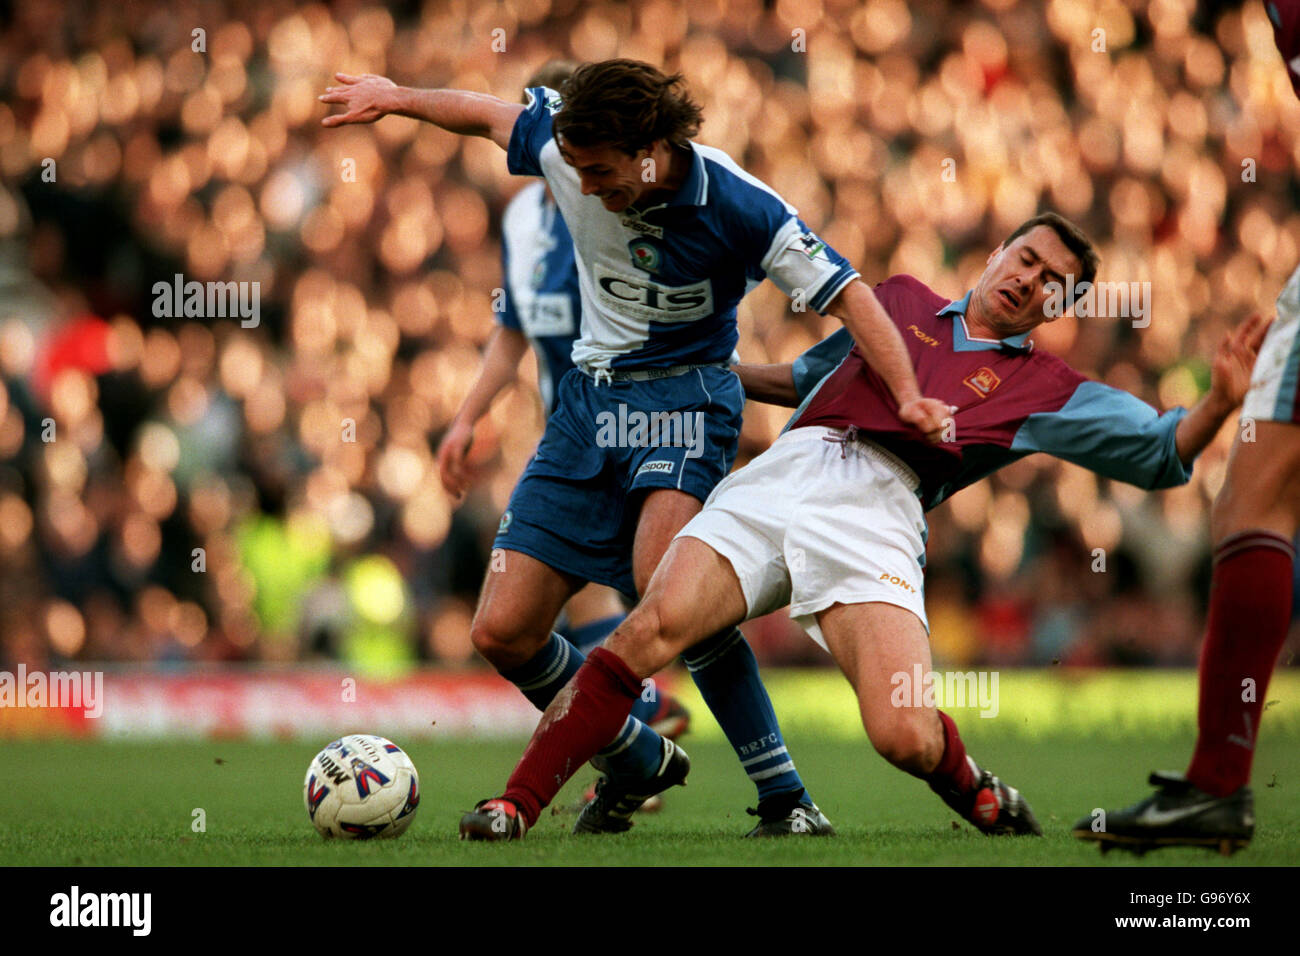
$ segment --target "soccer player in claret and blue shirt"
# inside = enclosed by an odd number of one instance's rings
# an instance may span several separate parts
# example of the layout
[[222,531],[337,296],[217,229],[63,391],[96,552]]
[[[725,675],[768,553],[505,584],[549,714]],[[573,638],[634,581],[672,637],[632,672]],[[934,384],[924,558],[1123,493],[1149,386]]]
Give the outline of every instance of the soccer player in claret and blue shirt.
[[[578,670],[584,656],[549,630],[561,606],[582,582],[598,581],[631,596],[643,592],[669,543],[732,466],[745,396],[728,364],[737,342],[736,307],[743,295],[766,277],[808,307],[841,318],[889,392],[901,429],[937,442],[948,405],[922,396],[899,331],[851,266],[807,227],[789,204],[718,150],[693,143],[702,115],[679,78],[637,61],[611,60],[580,67],[558,92],[534,88],[526,108],[475,92],[404,89],[379,76],[345,76],[320,99],[346,107],[323,125],[369,122],[392,113],[423,119],[453,132],[488,137],[507,150],[511,173],[545,176],[574,239],[582,304],[581,332],[539,448],[513,493],[494,545],[505,553],[504,570],[488,573],[470,635],[477,649],[539,707],[547,707]],[[684,662],[759,793],[757,835],[832,832],[795,770],[749,647],[732,622],[682,646]],[[626,830],[630,814],[650,796],[684,781],[689,763],[681,749],[629,716],[630,702],[620,721],[581,761],[596,758],[605,774],[574,827],[579,833]],[[460,822],[463,838],[517,839],[538,819],[535,805],[499,799],[484,801]]]
[[[474,476],[468,460],[475,427],[504,387],[516,379],[520,362],[530,346],[536,354],[539,390],[547,416],[555,409],[555,386],[573,366],[571,355],[578,334],[581,305],[578,275],[571,235],[544,180],[526,185],[508,204],[502,217],[503,307],[496,312],[497,324],[488,342],[478,375],[439,443],[437,458],[442,485],[456,499],[467,493]],[[604,585],[591,582],[568,600],[555,632],[585,654],[603,641],[626,616],[619,593]],[[669,693],[658,693],[639,699],[631,715],[674,741],[689,727],[689,711]],[[577,65],[557,59],[542,66],[528,81],[525,88],[558,88]]]
[[[1114,846],[1139,853],[1166,846],[1203,846],[1228,855],[1248,845],[1255,831],[1254,798],[1249,783],[1269,682],[1290,630],[1294,590],[1295,538],[1300,526],[1300,269],[1296,267],[1276,301],[1276,316],[1260,349],[1249,393],[1243,405],[1243,427],[1237,435],[1223,484],[1211,510],[1213,565],[1206,632],[1199,663],[1198,735],[1185,774],[1157,771],[1148,778],[1156,791],[1128,807],[1091,813],[1074,824],[1074,836],[1099,843],[1103,853]],[[1265,0],[1264,9],[1294,92],[1300,97],[1300,0]],[[1211,5],[1215,13],[1240,4],[1230,2]]]
[[1161,414],[1128,393],[1088,380],[1057,358],[1034,349],[1028,334],[1050,318],[1046,305],[1052,282],[1063,288],[1069,275],[1091,283],[1099,260],[1087,238],[1069,222],[1051,213],[1027,221],[993,252],[975,288],[960,300],[950,301],[910,275],[891,276],[874,290],[907,343],[922,391],[954,407],[942,442],[932,445],[897,422],[892,394],[855,346],[841,359],[847,340],[824,343],[815,359],[834,369],[818,379],[808,364],[740,369],[749,394],[792,405],[807,391],[802,408],[771,448],[719,484],[699,514],[677,535],[640,603],[546,713],[502,797],[538,813],[567,777],[623,722],[643,678],[706,635],[789,605],[791,615],[833,658],[856,691],[865,730],[878,752],[899,768],[924,780],[949,806],[986,834],[1042,834],[1023,797],[969,757],[953,720],[922,693],[901,694],[899,678],[931,672],[922,578],[926,532],[924,513],[961,488],[1038,450],[1150,490],[1187,482],[1192,462],[1243,398],[1265,325],[1255,316],[1226,337],[1214,359],[1210,392],[1189,412],[1179,408]]

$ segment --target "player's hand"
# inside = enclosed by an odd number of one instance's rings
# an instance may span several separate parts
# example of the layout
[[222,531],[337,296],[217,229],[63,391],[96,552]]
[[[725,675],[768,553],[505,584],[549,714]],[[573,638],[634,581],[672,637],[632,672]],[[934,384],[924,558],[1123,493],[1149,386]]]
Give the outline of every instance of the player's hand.
[[456,420],[452,424],[440,443],[437,454],[440,479],[445,490],[457,500],[468,490],[472,480],[468,457],[473,439],[473,426]]
[[1234,409],[1242,403],[1249,388],[1255,361],[1260,347],[1272,321],[1255,313],[1224,335],[1215,353],[1211,371],[1211,391],[1226,408]]
[[898,416],[900,420],[922,432],[930,443],[937,444],[942,440],[946,428],[957,408],[937,399],[925,398],[918,398],[902,404],[899,409]]
[[348,124],[371,124],[394,110],[395,104],[392,91],[398,89],[397,85],[387,78],[371,74],[355,75],[336,73],[335,78],[344,85],[330,87],[318,98],[321,102],[345,106],[345,113],[329,115],[322,119],[322,126],[333,127]]

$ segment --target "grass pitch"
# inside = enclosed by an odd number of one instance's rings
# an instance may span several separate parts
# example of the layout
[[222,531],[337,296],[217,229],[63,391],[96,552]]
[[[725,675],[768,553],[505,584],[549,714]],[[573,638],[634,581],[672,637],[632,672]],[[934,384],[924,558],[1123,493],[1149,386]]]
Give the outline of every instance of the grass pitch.
[[[640,816],[632,832],[611,838],[569,836],[580,791],[595,775],[584,769],[521,844],[465,844],[457,840],[457,821],[478,799],[498,793],[522,749],[523,740],[401,740],[421,773],[422,802],[412,829],[396,841],[324,841],[311,829],[300,792],[307,764],[326,739],[298,742],[8,741],[3,746],[10,767],[23,767],[20,784],[0,789],[0,865],[746,865],[1296,865],[1300,860],[1300,675],[1282,674],[1275,681],[1255,763],[1257,834],[1249,849],[1228,859],[1197,849],[1162,850],[1138,859],[1116,852],[1104,857],[1068,836],[1069,825],[1095,808],[1125,805],[1146,794],[1145,774],[1152,768],[1184,768],[1193,738],[1194,673],[1106,674],[1075,678],[1054,673],[1003,673],[1000,715],[987,721],[972,710],[954,710],[972,755],[1024,792],[1047,832],[1043,839],[988,839],[955,818],[924,784],[890,767],[872,751],[856,722],[853,697],[840,679],[828,673],[774,674],[768,681],[792,751],[815,798],[840,831],[836,839],[741,840],[754,821],[743,811],[755,795],[719,732],[702,709],[695,730],[682,740],[694,763],[688,787],[671,790],[662,813]],[[205,816],[206,832],[192,829],[198,808]]]

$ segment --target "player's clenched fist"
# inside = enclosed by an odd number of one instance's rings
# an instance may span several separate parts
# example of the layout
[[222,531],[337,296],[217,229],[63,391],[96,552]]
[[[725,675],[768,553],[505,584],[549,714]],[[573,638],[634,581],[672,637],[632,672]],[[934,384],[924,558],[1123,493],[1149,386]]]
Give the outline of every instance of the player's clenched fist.
[[952,415],[956,412],[956,407],[936,399],[926,398],[917,398],[901,405],[898,412],[899,419],[921,431],[931,443],[938,444],[942,439],[944,431]]
[[321,102],[345,106],[345,113],[327,116],[322,121],[322,126],[331,127],[357,123],[364,124],[371,123],[394,111],[397,107],[394,94],[399,88],[394,82],[384,77],[368,74],[357,76],[336,72],[335,78],[345,85],[330,87],[318,98]]

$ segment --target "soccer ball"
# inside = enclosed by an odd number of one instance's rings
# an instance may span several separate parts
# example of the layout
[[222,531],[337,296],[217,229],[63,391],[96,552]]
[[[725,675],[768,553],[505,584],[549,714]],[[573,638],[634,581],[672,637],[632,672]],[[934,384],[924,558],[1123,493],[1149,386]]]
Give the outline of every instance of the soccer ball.
[[351,734],[329,743],[310,763],[304,783],[304,801],[309,816],[318,832],[325,838],[367,839],[374,837],[397,837],[411,825],[419,802],[419,783],[417,770],[405,752],[386,738],[368,734]]

